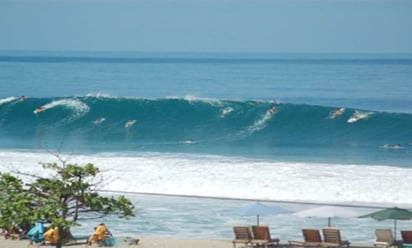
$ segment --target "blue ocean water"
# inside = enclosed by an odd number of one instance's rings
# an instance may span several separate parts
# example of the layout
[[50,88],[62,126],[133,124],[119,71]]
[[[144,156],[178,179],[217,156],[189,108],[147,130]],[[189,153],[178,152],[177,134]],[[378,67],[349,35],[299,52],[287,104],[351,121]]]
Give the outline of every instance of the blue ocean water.
[[[213,197],[332,203],[406,205],[412,204],[412,192],[408,183],[412,178],[412,96],[412,55],[352,54],[207,54],[129,53],[19,52],[0,52],[0,148],[1,172],[22,168],[31,171],[38,171],[38,162],[55,161],[54,153],[78,163],[92,162],[103,168],[110,181],[104,185],[106,190]],[[215,227],[215,231],[202,236],[231,237],[230,226],[236,219],[220,216],[210,222],[184,215],[184,224],[192,223],[191,235],[198,236],[204,226],[193,227],[204,221]],[[180,200],[164,198],[137,197],[137,205],[149,208],[140,210],[150,216],[176,210],[175,206],[159,208],[149,204],[173,206]],[[193,206],[209,206],[200,213],[198,208],[188,210],[181,206],[182,211],[209,216],[213,205],[224,212],[228,210],[217,200],[206,203],[198,199],[191,199]],[[141,215],[138,224],[154,229],[139,229],[138,233],[173,234],[175,230],[152,227]],[[345,108],[341,115],[331,118],[331,112],[338,108]],[[361,117],[354,122],[349,121],[356,112]],[[299,227],[303,222],[293,219],[293,227]],[[226,201],[225,206],[234,207],[239,203]],[[287,238],[291,228],[279,231]],[[220,228],[216,226],[221,218],[227,218]],[[291,216],[285,216],[283,221],[289,224]],[[119,231],[131,226],[117,225]],[[28,97],[25,101],[20,100],[21,95]],[[370,237],[357,234],[359,239]],[[171,227],[177,223],[169,220]],[[341,225],[351,225],[343,221]]]
[[[0,147],[6,149],[42,149],[58,147],[64,141],[63,148],[82,153],[119,151],[176,152],[240,156],[269,159],[280,161],[298,161],[381,164],[409,166],[411,159],[412,114],[371,111],[364,111],[368,116],[354,123],[346,122],[357,109],[347,108],[342,115],[332,120],[329,115],[335,108],[328,106],[286,103],[273,103],[269,101],[247,100],[231,100],[184,98],[168,98],[152,99],[86,96],[78,97],[30,98],[23,103],[19,99],[0,105],[0,132],[1,138]],[[393,150],[383,149],[384,144],[400,144],[404,149]],[[43,106],[44,111],[34,114],[33,111],[39,106]],[[266,112],[274,105],[277,109],[276,113]],[[134,125],[125,128],[126,122],[135,120]]]
[[[282,160],[357,163],[377,163],[406,166],[410,164],[412,133],[410,125],[412,118],[412,76],[412,56],[341,55],[184,54],[48,53],[4,53],[0,57],[1,68],[0,75],[0,116],[1,134],[0,147],[30,149],[52,148],[64,141],[64,148],[78,152],[105,151],[146,151],[203,153],[226,155],[242,155]],[[368,113],[368,117],[356,123],[346,123],[351,115],[358,110]],[[327,117],[335,107],[346,107],[344,114],[333,120]],[[399,143],[405,150],[390,152],[378,148],[386,144],[392,146]],[[129,120],[136,120],[136,125],[125,134],[124,125]],[[31,111],[42,105],[48,106],[47,111],[34,115]],[[29,101],[22,102],[6,100],[26,94]],[[278,109],[277,114],[268,116],[265,111],[275,105]],[[90,123],[99,119],[105,120],[97,126]],[[193,141],[189,147],[185,141]]]

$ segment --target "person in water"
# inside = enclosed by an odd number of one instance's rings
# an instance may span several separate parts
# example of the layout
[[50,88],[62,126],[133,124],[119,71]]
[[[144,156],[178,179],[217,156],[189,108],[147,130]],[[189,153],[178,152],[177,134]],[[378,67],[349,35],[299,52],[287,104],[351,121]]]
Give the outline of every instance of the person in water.
[[273,107],[267,110],[268,115],[269,114],[272,114],[277,112],[277,108],[275,107]]
[[341,115],[342,113],[343,115],[344,109],[345,108],[340,108],[336,109],[330,113],[330,118],[335,118]]
[[359,113],[357,112],[355,112],[352,116],[351,118],[356,119],[354,120],[358,120],[362,118],[361,117]]
[[393,149],[402,149],[403,147],[399,144],[397,144],[393,146]]
[[41,106],[40,106],[36,108],[35,113],[38,113],[44,111],[44,108]]
[[23,95],[20,97],[21,102],[22,101],[23,102],[27,100],[27,97]]

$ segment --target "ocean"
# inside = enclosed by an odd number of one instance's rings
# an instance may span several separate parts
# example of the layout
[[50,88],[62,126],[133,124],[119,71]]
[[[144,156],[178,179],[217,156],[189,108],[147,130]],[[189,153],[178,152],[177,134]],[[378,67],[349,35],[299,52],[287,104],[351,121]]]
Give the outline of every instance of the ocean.
[[[106,180],[102,187],[105,193],[126,194],[136,203],[137,217],[127,222],[109,218],[105,220],[118,234],[218,238],[232,238],[231,225],[254,222],[254,217],[240,217],[227,214],[233,209],[257,200],[289,208],[290,214],[261,217],[282,240],[301,239],[300,230],[303,226],[323,227],[325,219],[294,217],[292,211],[308,208],[308,204],[338,204],[358,206],[412,206],[412,96],[412,55],[391,54],[242,54],[157,53],[22,52],[2,52],[0,58],[0,171],[23,170],[30,173],[43,173],[38,162],[56,162],[60,158],[72,163],[92,163],[103,169]],[[378,222],[367,219],[339,219],[335,221],[352,240],[367,241],[373,239],[373,230],[378,226],[390,227],[392,222]],[[82,232],[93,230],[89,222],[78,229]],[[333,117],[332,112],[340,108],[341,112]],[[406,227],[411,224],[399,222]]]

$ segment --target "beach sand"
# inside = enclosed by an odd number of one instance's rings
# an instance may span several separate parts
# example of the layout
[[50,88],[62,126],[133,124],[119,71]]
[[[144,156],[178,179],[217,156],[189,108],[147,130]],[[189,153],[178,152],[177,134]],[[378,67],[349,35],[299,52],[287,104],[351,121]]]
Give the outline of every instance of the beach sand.
[[[182,238],[149,237],[138,237],[139,241],[137,246],[133,240],[138,238],[124,238],[120,237],[116,239],[119,240],[115,246],[117,248],[130,248],[134,247],[139,248],[191,248],[195,247],[198,248],[229,248],[233,247],[231,240],[220,240],[204,239]],[[7,240],[0,236],[0,248],[23,248],[34,247],[32,248],[41,247],[55,247],[50,245],[29,245],[29,240]],[[84,244],[65,246],[62,247],[79,248],[84,248],[87,246]],[[92,248],[98,247],[97,245],[93,245]]]

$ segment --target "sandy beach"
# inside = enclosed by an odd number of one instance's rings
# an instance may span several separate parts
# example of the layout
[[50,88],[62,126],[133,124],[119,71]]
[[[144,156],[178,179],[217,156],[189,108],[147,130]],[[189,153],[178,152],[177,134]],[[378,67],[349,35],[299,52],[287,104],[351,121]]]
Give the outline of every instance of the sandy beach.
[[[232,247],[231,240],[218,240],[204,239],[182,238],[175,238],[153,237],[138,237],[139,241],[137,246],[133,239],[137,238],[123,237],[117,238],[118,242],[115,246],[117,248],[130,248],[134,247],[145,248],[191,248],[195,247],[200,248],[228,248]],[[16,248],[39,247],[55,247],[50,245],[29,245],[29,240],[7,240],[2,237],[0,239],[0,248]],[[87,246],[84,244],[79,244],[77,245],[69,245],[63,247],[80,248],[84,248]],[[98,247],[96,244],[91,247]]]
[[[142,237],[121,237],[117,238],[117,244],[113,247],[120,248],[134,248],[132,247],[141,248],[195,248],[233,248],[232,240],[212,239],[177,238],[148,236],[146,237]],[[31,248],[44,247],[56,247],[53,245],[29,245],[29,240],[6,240],[1,237],[0,240],[0,248],[26,248],[33,247]],[[374,244],[370,243],[351,243],[351,247],[356,248],[372,248]],[[62,247],[79,248],[86,248],[86,246],[83,242],[83,244],[79,244],[65,245]],[[280,248],[290,247],[285,243],[281,243],[279,247]],[[95,244],[90,248],[95,248],[100,247]],[[237,244],[236,247],[245,247],[240,244]],[[140,239],[137,245],[135,239]]]

